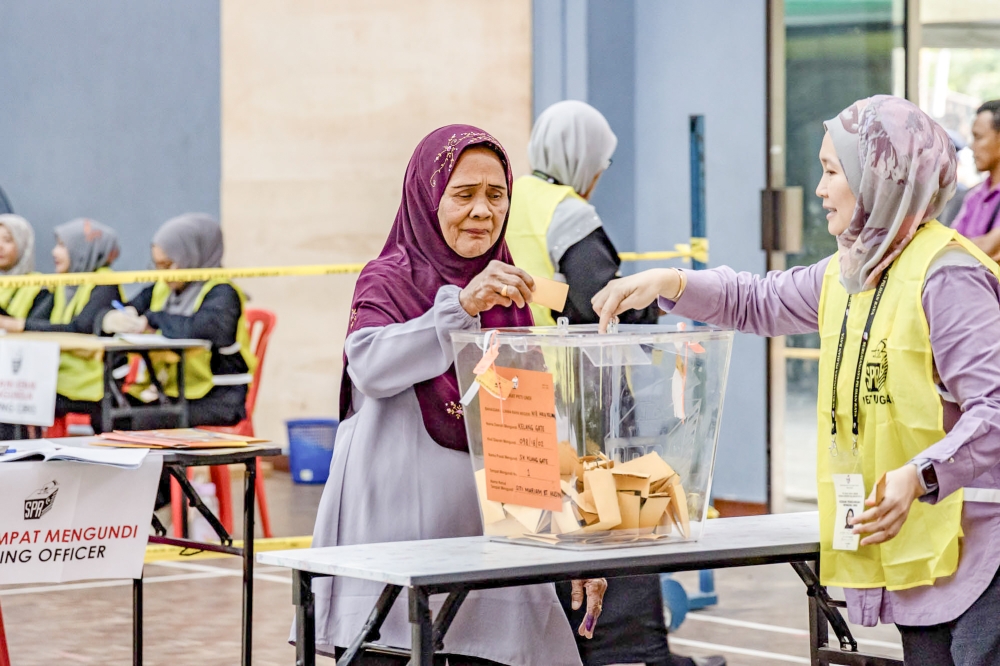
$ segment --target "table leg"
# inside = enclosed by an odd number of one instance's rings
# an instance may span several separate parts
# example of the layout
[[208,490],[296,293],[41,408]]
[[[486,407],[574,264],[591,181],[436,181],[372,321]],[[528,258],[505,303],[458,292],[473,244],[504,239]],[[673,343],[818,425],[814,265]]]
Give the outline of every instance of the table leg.
[[133,666],[141,666],[143,659],[143,581],[141,577],[133,580]]
[[243,634],[242,641],[244,666],[252,666],[251,656],[252,650],[253,583],[254,555],[255,488],[256,472],[256,458],[249,458],[245,464],[246,468],[244,483],[244,547],[243,590]]
[[409,605],[409,618],[411,625],[411,640],[412,644],[410,666],[433,666],[434,650],[432,614],[429,603],[429,596],[423,587],[410,587],[408,591]]
[[316,666],[315,623],[314,595],[312,589],[313,574],[293,569],[293,603],[296,608],[296,666]]

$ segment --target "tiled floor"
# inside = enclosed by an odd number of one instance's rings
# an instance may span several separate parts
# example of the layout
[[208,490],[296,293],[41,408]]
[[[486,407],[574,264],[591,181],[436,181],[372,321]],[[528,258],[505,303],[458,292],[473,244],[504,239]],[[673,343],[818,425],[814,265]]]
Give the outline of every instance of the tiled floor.
[[[131,581],[0,588],[0,597],[14,666],[40,666],[86,664],[124,666],[131,663]],[[715,572],[720,604],[689,616],[672,640],[675,653],[703,655],[722,652],[733,666],[767,666],[790,663],[807,664],[808,646],[805,589],[789,566],[777,565]],[[146,566],[145,607],[145,664],[169,666],[237,665],[240,651],[240,573],[237,559],[219,559]],[[292,614],[290,577],[286,571],[258,566],[255,584],[254,663],[263,666],[293,664],[295,655],[286,642]],[[310,534],[322,487],[292,485],[287,474],[275,474],[268,479],[269,503],[277,536]],[[856,632],[857,637],[877,642],[861,645],[866,650],[899,657],[900,651],[886,646],[898,643],[898,633],[890,626]],[[697,574],[684,574],[677,577],[690,590],[697,589]]]

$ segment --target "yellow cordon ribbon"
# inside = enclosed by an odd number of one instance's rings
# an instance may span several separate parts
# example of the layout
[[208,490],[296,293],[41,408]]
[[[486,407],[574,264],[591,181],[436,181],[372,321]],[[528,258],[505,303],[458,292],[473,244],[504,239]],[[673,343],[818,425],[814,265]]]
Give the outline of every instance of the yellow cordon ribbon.
[[[366,263],[230,268],[185,269],[53,274],[34,274],[10,276],[0,276],[0,288],[13,288],[30,286],[115,285],[163,281],[176,282],[193,282],[223,279],[354,274],[360,273]],[[648,261],[680,258],[708,263],[708,241],[704,238],[691,238],[691,244],[677,244],[674,251],[652,252],[643,253],[623,252],[618,255],[622,261]]]
[[707,238],[692,238],[690,244],[675,244],[675,251],[648,252],[644,253],[624,252],[619,253],[619,258],[623,261],[642,261],[676,259],[692,260],[707,263],[709,244]]

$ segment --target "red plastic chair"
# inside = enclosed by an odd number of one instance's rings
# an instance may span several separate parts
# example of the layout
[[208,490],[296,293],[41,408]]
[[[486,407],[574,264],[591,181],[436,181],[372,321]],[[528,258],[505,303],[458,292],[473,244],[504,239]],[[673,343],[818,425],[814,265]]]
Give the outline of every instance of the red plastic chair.
[[2,615],[2,611],[0,611],[0,666],[11,666],[10,661],[9,653],[7,645]]
[[[269,310],[257,309],[247,309],[245,314],[251,337],[251,348],[258,361],[252,382],[247,393],[246,406],[247,418],[233,426],[201,426],[208,430],[249,437],[255,437],[252,419],[269,338],[276,324],[276,315]],[[219,519],[228,532],[232,533],[233,525],[231,482],[228,466],[214,466],[209,468],[212,482],[215,486],[219,507]],[[262,530],[266,538],[270,538],[272,534],[267,504],[264,478],[260,471],[258,458],[258,471],[255,481],[255,492],[260,513]],[[172,518],[175,536],[180,537],[182,533],[183,514],[181,508],[182,491],[176,481],[171,479]]]

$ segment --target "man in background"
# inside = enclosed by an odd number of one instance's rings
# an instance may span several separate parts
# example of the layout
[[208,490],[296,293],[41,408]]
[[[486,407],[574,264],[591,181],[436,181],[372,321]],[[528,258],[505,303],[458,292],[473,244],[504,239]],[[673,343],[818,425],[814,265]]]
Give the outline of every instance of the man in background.
[[951,228],[966,236],[996,261],[1000,256],[1000,227],[997,223],[1000,212],[1000,100],[992,100],[980,106],[972,126],[972,150],[977,169],[987,172],[987,177],[983,182],[969,190],[961,209]]

